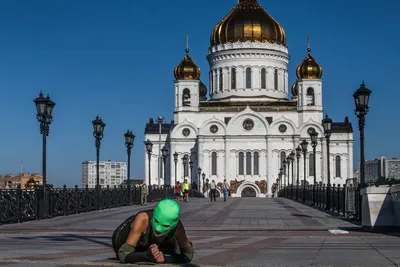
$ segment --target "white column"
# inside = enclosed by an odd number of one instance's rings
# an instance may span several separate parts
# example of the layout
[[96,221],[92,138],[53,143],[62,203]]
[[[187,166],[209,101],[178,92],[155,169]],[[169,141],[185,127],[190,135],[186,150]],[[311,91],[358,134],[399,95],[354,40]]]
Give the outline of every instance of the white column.
[[326,152],[326,143],[325,138],[321,138],[320,140],[321,154],[321,164],[320,168],[322,177],[322,183],[325,184],[327,183],[327,168],[324,166],[327,166],[327,160],[326,162],[327,157]]
[[353,141],[349,141],[348,140],[347,145],[348,160],[347,173],[347,178],[353,178]]
[[228,180],[230,179],[229,173],[230,165],[230,145],[227,137],[224,137],[224,149],[225,153],[224,158],[225,159],[224,170],[225,179],[229,182]]
[[267,159],[267,165],[266,163],[267,169],[267,195],[268,197],[272,197],[272,191],[271,189],[273,181],[272,174],[272,147],[270,143],[270,137],[269,139],[267,135],[266,137],[266,141]]

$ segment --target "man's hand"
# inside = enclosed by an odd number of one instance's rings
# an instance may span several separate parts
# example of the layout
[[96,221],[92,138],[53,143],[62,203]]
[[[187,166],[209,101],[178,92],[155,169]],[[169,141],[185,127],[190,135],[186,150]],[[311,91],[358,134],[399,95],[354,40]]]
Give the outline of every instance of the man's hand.
[[165,259],[163,253],[158,250],[158,246],[156,244],[152,244],[150,247],[151,252],[154,258],[157,262],[158,263],[164,263]]

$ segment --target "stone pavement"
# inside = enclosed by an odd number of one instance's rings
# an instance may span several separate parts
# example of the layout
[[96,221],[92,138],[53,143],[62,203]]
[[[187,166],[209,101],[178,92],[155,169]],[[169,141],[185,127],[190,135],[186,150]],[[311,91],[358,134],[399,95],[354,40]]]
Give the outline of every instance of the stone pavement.
[[[231,198],[226,202],[220,201],[212,203],[205,199],[194,199],[187,203],[182,203],[182,219],[189,237],[193,241],[196,254],[191,266],[342,266],[400,266],[400,240],[395,234],[384,235],[361,232],[358,226],[332,217],[320,211],[286,199]],[[155,206],[151,204],[146,207],[138,206],[121,208],[54,218],[50,220],[26,222],[27,223],[0,226],[0,266],[24,266],[122,266],[116,260],[111,247],[111,236],[113,231],[124,219],[140,210]],[[337,235],[328,232],[333,229],[347,229],[350,233]]]

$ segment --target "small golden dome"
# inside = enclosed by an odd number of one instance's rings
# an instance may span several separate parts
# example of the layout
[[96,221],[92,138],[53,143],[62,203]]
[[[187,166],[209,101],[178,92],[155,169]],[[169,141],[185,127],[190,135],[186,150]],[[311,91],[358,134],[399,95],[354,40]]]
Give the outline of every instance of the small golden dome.
[[301,64],[297,67],[296,72],[297,77],[301,79],[319,79],[322,77],[323,73],[323,69],[316,61],[311,55],[311,49],[309,46],[307,50],[308,54],[304,59]]
[[215,26],[211,34],[210,42],[211,46],[229,42],[233,43],[238,41],[243,42],[249,41],[252,42],[264,42],[275,43],[286,46],[286,35],[282,26],[260,6],[257,0],[239,0],[235,7]]
[[297,96],[298,95],[297,82],[297,80],[292,86],[291,88],[292,96]]
[[206,97],[207,93],[207,89],[204,83],[202,82],[201,81],[199,88],[199,96],[203,98]]
[[187,47],[186,52],[186,54],[184,58],[177,67],[175,67],[174,71],[174,75],[177,80],[199,80],[200,76],[200,69],[193,61],[190,57],[189,54],[189,50]]

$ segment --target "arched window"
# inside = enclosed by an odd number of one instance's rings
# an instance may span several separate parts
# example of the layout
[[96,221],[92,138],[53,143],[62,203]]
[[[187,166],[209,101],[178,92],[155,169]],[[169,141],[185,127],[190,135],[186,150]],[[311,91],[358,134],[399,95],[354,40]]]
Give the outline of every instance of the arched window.
[[341,177],[341,158],[340,156],[336,156],[335,159],[335,175],[336,173],[335,177]]
[[212,167],[212,173],[210,174],[214,175],[217,175],[217,152],[213,152],[211,157]]
[[252,153],[248,152],[246,154],[246,175],[251,175],[251,164],[252,166],[251,154]]
[[313,176],[315,175],[314,164],[314,158],[313,153],[310,153],[309,156],[309,176]]
[[254,152],[253,160],[254,162],[254,168],[253,166],[254,170],[253,171],[254,175],[259,175],[259,154],[258,152]]
[[186,160],[187,163],[183,166],[184,168],[184,178],[189,176],[189,165],[188,167],[189,163],[189,157],[188,155],[183,156],[188,159],[188,160]]
[[222,91],[223,91],[223,70],[221,69],[219,69],[219,90]]
[[267,69],[263,68],[261,70],[261,87],[262,89],[266,89],[266,70]]
[[314,106],[315,104],[315,98],[314,89],[311,87],[310,86],[307,90],[307,105],[310,106]]
[[280,167],[283,168],[283,172],[286,176],[286,169],[283,163],[285,161],[286,157],[286,153],[282,151],[280,154],[280,163],[281,161]]
[[246,88],[251,88],[252,84],[252,82],[251,78],[252,72],[250,67],[249,67],[247,68],[246,69]]
[[244,175],[244,154],[245,153],[241,152],[239,154],[239,175]]
[[183,91],[182,96],[182,105],[185,106],[190,106],[190,90],[187,88],[186,87]]
[[277,90],[278,90],[278,84],[279,86],[278,81],[278,71],[276,68],[274,71],[274,89]]
[[236,70],[237,69],[233,68],[231,70],[231,89],[236,89]]

